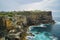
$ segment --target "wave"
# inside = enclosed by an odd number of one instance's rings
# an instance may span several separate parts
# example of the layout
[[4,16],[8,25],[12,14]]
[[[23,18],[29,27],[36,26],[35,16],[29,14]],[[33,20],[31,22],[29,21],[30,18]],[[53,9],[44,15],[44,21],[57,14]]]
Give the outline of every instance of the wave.
[[56,21],[55,20],[56,24],[60,24],[60,21]]

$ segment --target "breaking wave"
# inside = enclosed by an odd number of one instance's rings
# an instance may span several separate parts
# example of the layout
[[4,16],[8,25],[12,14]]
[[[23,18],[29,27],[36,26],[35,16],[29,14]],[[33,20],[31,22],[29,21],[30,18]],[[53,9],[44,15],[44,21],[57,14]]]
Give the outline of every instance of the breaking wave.
[[56,21],[55,20],[56,24],[60,24],[60,21]]

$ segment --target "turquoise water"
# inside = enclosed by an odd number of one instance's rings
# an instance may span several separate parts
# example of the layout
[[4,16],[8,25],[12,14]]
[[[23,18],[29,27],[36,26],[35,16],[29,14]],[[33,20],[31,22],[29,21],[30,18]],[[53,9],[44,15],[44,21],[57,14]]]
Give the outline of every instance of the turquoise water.
[[46,32],[42,32],[44,33],[35,34],[34,32],[35,37],[34,40],[51,40],[53,39],[49,38],[49,35],[47,32],[48,35],[46,35]]
[[[60,16],[59,18],[57,17],[56,17],[53,19],[57,22],[53,25],[49,25],[48,28],[38,28],[40,27],[35,28],[37,27],[33,28],[34,27],[30,28],[33,29],[29,31],[34,35],[35,35],[33,39],[31,40],[53,40],[48,36],[52,36],[57,37],[57,40],[60,40]],[[37,33],[38,32],[40,33]]]
[[[48,27],[47,28],[39,27],[40,26],[39,24],[37,28],[37,26],[33,27],[35,26],[32,26],[29,28],[32,29],[28,31],[31,32],[34,36],[35,37],[31,39],[34,40],[53,40],[53,39],[57,40],[59,39],[53,34],[52,30],[52,26],[54,25],[48,25],[44,24]],[[55,39],[56,37],[57,39]],[[51,39],[51,37],[52,37],[52,38]]]

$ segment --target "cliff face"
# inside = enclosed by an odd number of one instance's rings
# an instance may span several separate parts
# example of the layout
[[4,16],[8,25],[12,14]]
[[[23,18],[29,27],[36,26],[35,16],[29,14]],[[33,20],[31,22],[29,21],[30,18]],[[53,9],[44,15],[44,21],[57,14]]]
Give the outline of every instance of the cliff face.
[[[52,18],[52,12],[50,11],[18,11],[20,12],[13,11],[15,12],[0,12],[0,17],[1,15],[4,16],[8,15],[7,18],[10,17],[11,17],[12,21],[13,22],[17,23],[18,21],[19,25],[21,24],[26,25],[24,24],[31,25],[37,25],[43,23],[54,23],[54,20]],[[14,23],[14,25],[15,25],[15,24]]]
[[45,11],[41,12],[31,12],[30,15],[27,15],[27,24],[30,25],[35,25],[43,23],[53,23],[52,14],[52,12],[50,11],[43,12]]

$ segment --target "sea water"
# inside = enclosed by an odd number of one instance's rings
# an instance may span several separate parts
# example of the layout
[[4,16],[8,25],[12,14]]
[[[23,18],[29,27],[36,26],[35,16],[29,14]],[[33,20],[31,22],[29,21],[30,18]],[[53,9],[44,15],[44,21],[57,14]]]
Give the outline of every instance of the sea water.
[[38,28],[40,27],[34,27],[36,28],[32,27],[30,30],[30,31],[34,36],[34,38],[28,40],[60,40],[60,22],[59,17],[58,19],[54,19],[56,23],[53,25],[46,26],[49,28],[40,28],[42,27]]

